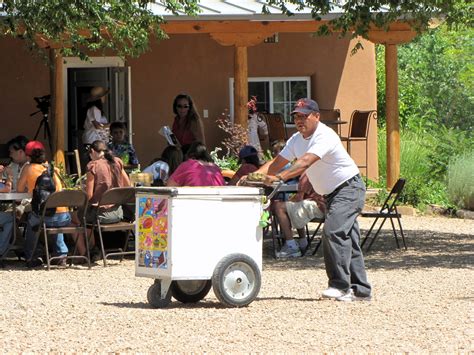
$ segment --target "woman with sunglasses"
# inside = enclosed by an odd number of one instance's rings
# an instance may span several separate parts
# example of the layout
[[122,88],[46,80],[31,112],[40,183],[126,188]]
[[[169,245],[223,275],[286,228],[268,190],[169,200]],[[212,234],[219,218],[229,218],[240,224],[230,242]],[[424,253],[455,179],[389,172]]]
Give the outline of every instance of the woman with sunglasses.
[[202,121],[196,109],[192,99],[188,94],[178,94],[173,101],[173,111],[175,115],[172,130],[178,141],[184,154],[187,152],[191,143],[198,141],[205,144],[204,130]]

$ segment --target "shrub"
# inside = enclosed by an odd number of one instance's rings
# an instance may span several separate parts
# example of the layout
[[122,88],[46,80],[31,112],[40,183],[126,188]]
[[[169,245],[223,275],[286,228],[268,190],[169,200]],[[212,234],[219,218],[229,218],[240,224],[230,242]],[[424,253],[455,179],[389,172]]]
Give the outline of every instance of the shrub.
[[[400,158],[401,162],[400,171],[400,176],[407,180],[403,193],[400,199],[402,203],[409,204],[419,208],[423,208],[427,204],[433,203],[448,206],[448,200],[444,176],[433,175],[432,173],[428,158],[431,149],[428,145],[428,140],[427,135],[418,134],[408,131],[402,131],[400,138]],[[379,168],[382,175],[379,181],[380,186],[386,186],[386,133],[385,129],[380,129],[378,143]],[[384,195],[382,193],[379,199],[383,199]]]
[[456,207],[465,209],[474,210],[474,150],[454,159],[449,163],[448,172],[448,193],[450,200]]

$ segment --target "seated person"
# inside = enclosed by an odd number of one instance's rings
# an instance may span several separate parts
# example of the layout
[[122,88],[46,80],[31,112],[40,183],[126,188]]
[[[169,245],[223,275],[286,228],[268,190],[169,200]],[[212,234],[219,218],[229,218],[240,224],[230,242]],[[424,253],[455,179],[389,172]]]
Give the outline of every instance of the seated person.
[[[324,198],[314,192],[307,176],[304,173],[300,178],[298,186],[298,192],[288,201],[274,201],[273,208],[278,220],[282,232],[285,239],[285,243],[279,252],[276,253],[277,258],[281,258],[298,257],[302,255],[302,251],[306,251],[307,246],[307,242],[305,234],[305,226],[314,218],[324,218],[325,207]],[[296,228],[299,236],[299,245],[295,240],[292,233],[292,227]]]
[[137,165],[139,164],[134,147],[126,141],[126,131],[127,133],[126,125],[122,122],[113,122],[110,126],[110,133],[112,137],[111,141],[108,145],[108,147],[116,157],[120,158],[125,166],[130,165]]
[[0,174],[2,174],[5,181],[4,186],[0,188],[0,192],[7,192],[16,191],[18,179],[24,166],[28,163],[28,160],[25,151],[26,144],[28,143],[28,139],[24,136],[17,136],[6,143],[8,148],[10,157],[12,161],[8,166],[4,167],[0,165]]
[[127,174],[124,170],[122,161],[118,158],[114,156],[103,141],[97,140],[92,143],[89,153],[91,160],[87,165],[86,186],[86,192],[89,199],[89,206],[86,219],[88,223],[95,222],[97,214],[101,223],[106,224],[119,222],[123,217],[123,212],[121,206],[110,206],[98,210],[97,206],[103,194],[108,190],[114,187],[126,187],[130,186],[130,181]]
[[260,166],[260,162],[258,154],[257,149],[250,145],[245,145],[239,152],[239,161],[240,167],[229,182],[229,185],[236,185],[242,177],[256,171]]
[[[24,192],[33,193],[37,178],[49,167],[46,158],[45,149],[42,143],[38,141],[30,141],[25,148],[25,153],[29,160],[29,164],[25,165],[18,180],[17,189],[18,192]],[[37,248],[36,248],[39,236],[40,216],[34,212],[30,212],[27,218],[27,227],[25,237],[25,243],[24,252],[27,263],[27,267],[31,268],[42,265],[42,260],[38,258]],[[68,208],[58,207],[54,216],[45,216],[45,223],[47,227],[59,227],[68,226],[71,222],[71,217]],[[64,256],[59,265],[65,266],[68,249],[65,243],[63,234],[57,234],[55,237],[55,253],[59,256]],[[53,176],[53,180],[57,191],[61,191],[63,187],[59,177],[59,171],[56,167]]]
[[168,178],[167,186],[222,186],[226,184],[218,166],[214,164],[212,159],[207,150],[205,145],[199,142],[193,142],[190,146],[186,154],[186,160],[180,164],[173,174]]
[[[103,194],[108,190],[115,187],[130,187],[130,181],[128,176],[124,170],[122,160],[114,156],[103,141],[97,140],[91,144],[89,151],[91,161],[87,164],[86,185],[86,191],[89,201],[89,205],[86,216],[86,222],[90,224],[95,223],[98,215],[100,223],[105,224],[117,223],[123,219],[123,213],[122,206],[113,205],[109,206],[104,206],[99,209],[98,204]],[[90,249],[91,247],[91,258],[94,260],[100,252],[95,245],[95,240],[91,237]],[[81,256],[86,254],[86,249],[83,237],[78,240],[78,252]]]
[[178,166],[182,163],[183,159],[183,155],[181,149],[176,146],[168,146],[162,151],[161,158],[155,161],[149,166],[144,169],[142,173],[148,173],[153,175],[153,186],[165,186],[170,175],[174,173]]

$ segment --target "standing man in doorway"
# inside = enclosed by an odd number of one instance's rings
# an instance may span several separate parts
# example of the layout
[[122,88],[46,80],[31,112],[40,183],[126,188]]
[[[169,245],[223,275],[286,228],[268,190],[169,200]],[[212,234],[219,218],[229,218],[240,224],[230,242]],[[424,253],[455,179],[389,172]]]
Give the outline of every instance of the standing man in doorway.
[[[296,104],[291,114],[298,131],[288,141],[285,147],[268,167],[268,174],[265,182],[268,186],[277,181],[285,181],[301,175],[305,171],[316,193],[324,196],[326,203],[326,213],[323,231],[323,248],[326,271],[329,280],[327,289],[322,292],[322,298],[334,298],[341,301],[371,300],[371,287],[367,280],[363,256],[360,246],[360,233],[357,217],[364,206],[365,194],[365,186],[360,176],[358,168],[343,146],[337,134],[330,128],[319,121],[320,117],[318,104],[314,100],[308,99],[299,99]],[[278,173],[287,163],[296,159],[295,163],[288,169]]]

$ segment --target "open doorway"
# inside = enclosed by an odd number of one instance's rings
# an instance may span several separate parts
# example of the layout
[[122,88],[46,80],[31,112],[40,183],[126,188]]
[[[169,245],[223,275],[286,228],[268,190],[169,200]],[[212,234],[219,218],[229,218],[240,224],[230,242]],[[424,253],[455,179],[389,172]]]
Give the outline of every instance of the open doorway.
[[87,155],[84,151],[84,147],[82,141],[82,137],[84,130],[84,123],[87,111],[87,102],[91,89],[96,86],[101,86],[110,89],[108,97],[104,106],[104,113],[110,123],[117,121],[125,122],[129,132],[129,139],[131,139],[132,127],[131,128],[129,77],[129,68],[121,66],[107,66],[107,64],[116,65],[115,63],[105,62],[103,57],[101,62],[99,66],[92,63],[77,63],[79,67],[75,67],[74,63],[68,65],[66,69],[67,87],[67,130],[66,135],[67,139],[66,146],[68,151],[78,150],[84,158],[81,165],[84,165]]

